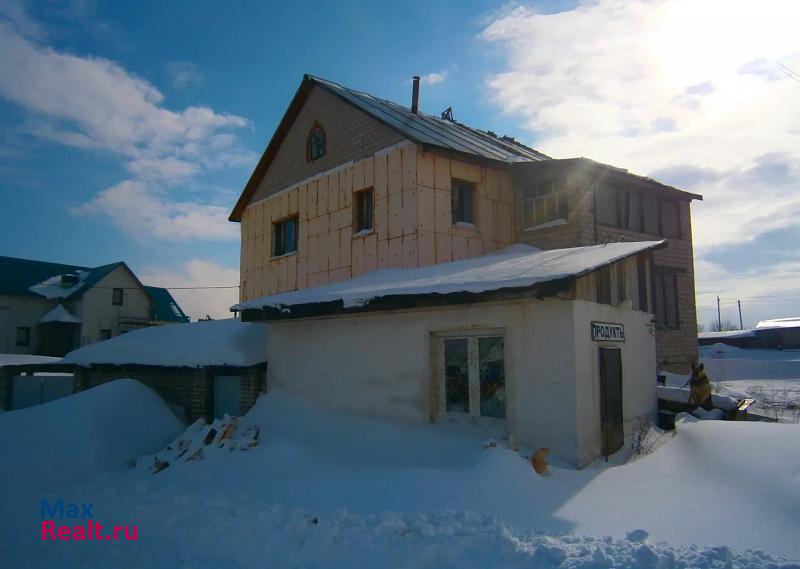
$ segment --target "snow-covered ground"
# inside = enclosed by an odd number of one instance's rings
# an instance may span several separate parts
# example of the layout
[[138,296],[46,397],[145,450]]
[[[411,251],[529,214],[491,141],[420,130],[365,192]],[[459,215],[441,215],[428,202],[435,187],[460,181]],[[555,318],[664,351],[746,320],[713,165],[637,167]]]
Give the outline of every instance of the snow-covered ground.
[[[208,454],[202,461],[178,462],[155,475],[131,466],[137,456],[158,451],[183,429],[151,390],[132,380],[121,380],[56,402],[0,415],[0,431],[6,435],[0,472],[0,557],[8,567],[223,568],[252,567],[776,567],[800,567],[778,556],[800,559],[800,462],[800,426],[762,423],[680,422],[678,432],[655,453],[620,467],[597,466],[579,471],[554,464],[546,477],[535,474],[528,460],[505,448],[484,448],[485,435],[468,425],[406,425],[348,417],[314,409],[277,391],[261,398],[243,422],[261,427],[260,445],[247,451]],[[139,541],[41,542],[39,498],[92,504],[96,523],[139,525]]]
[[700,355],[710,379],[721,388],[751,394],[756,400],[756,404],[751,408],[752,412],[773,419],[796,423],[800,422],[800,351],[757,349],[746,349],[720,344],[700,347]]

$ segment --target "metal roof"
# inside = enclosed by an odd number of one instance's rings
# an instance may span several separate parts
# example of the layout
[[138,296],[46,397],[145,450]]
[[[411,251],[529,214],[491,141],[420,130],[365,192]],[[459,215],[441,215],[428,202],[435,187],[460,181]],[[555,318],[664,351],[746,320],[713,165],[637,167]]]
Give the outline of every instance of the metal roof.
[[327,89],[371,116],[398,131],[406,137],[418,143],[476,156],[481,158],[509,163],[514,163],[547,160],[549,157],[508,137],[499,137],[490,133],[469,127],[461,123],[432,116],[421,112],[413,114],[410,109],[388,100],[378,98],[370,94],[347,88],[334,82],[306,74],[305,79]]
[[145,289],[153,301],[150,319],[154,321],[160,321],[179,322],[186,323],[190,321],[189,317],[185,314],[167,289],[159,287],[149,286],[144,286]]

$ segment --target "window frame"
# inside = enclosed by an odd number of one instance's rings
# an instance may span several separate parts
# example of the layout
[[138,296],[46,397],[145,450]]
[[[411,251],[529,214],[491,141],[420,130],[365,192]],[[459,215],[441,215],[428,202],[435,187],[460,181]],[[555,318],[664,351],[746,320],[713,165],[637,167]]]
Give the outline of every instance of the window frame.
[[[666,198],[658,198],[658,209],[659,231],[660,236],[673,239],[681,239],[682,237],[681,233],[680,204],[677,200]],[[674,208],[675,218],[675,235],[667,235],[665,228],[664,218],[666,209],[665,208],[666,204]]]
[[[451,219],[452,225],[465,224],[476,226],[477,183],[457,178],[451,178]],[[462,207],[462,197],[459,188],[470,188],[469,208]],[[457,219],[457,215],[462,213],[469,210],[470,219]]]
[[[651,271],[652,281],[653,313],[655,316],[655,324],[657,329],[668,330],[680,330],[680,300],[678,290],[678,275],[681,271],[677,269],[666,267],[653,266]],[[668,294],[669,288],[672,289],[672,303],[668,302]],[[673,286],[667,287],[667,278],[671,279]],[[673,305],[672,310],[668,312],[671,303]],[[669,318],[673,316],[674,322]],[[659,308],[664,311],[662,314]]]
[[[305,148],[306,162],[312,162],[321,158],[327,154],[327,134],[323,126],[319,122],[315,121],[309,131],[307,135]],[[311,150],[312,136],[317,132],[321,133],[322,139],[322,150],[320,154],[313,156]]]
[[569,219],[569,196],[567,190],[559,185],[559,180],[551,180],[523,190],[521,201],[521,218],[523,230],[533,230],[561,222],[566,223]]
[[[27,326],[17,326],[16,331],[15,343],[16,347],[29,347],[31,338],[31,328]],[[20,332],[24,333],[24,341],[20,341]]]
[[[299,248],[299,230],[300,226],[298,213],[273,222],[272,224],[271,247],[272,259],[278,258],[297,253]],[[292,239],[294,248],[290,250],[286,250],[286,240],[285,227],[288,222],[293,222],[294,228]],[[281,252],[278,251],[278,244],[280,244]],[[280,234],[280,239],[277,238]]]
[[[368,234],[374,232],[375,228],[374,210],[375,210],[374,188],[370,187],[354,192],[353,200],[353,237]],[[362,200],[368,201],[362,212]],[[370,225],[362,227],[362,221],[368,221]],[[366,219],[362,219],[362,213],[365,217]]]
[[112,290],[112,306],[124,306],[124,288],[114,287]]

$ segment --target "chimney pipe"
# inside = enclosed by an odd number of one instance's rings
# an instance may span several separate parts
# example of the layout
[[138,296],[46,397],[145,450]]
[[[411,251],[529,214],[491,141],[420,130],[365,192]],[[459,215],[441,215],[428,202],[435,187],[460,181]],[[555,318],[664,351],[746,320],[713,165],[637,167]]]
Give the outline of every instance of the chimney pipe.
[[413,82],[411,112],[415,114],[419,113],[418,112],[419,96],[419,92],[420,76],[413,76],[412,80]]

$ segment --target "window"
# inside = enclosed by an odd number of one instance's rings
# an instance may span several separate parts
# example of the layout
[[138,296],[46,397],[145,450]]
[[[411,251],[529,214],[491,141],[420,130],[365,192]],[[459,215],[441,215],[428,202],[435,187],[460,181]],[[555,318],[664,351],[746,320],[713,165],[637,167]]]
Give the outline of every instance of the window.
[[617,227],[619,226],[619,215],[617,200],[617,192],[615,188],[608,186],[602,186],[597,189],[595,196],[596,219],[597,223]]
[[101,341],[110,339],[112,334],[110,329],[101,329],[100,332],[100,337]]
[[320,124],[315,122],[310,131],[307,138],[306,153],[307,161],[312,161],[322,157],[326,154],[326,137],[324,129]]
[[656,268],[654,268],[653,275],[654,287],[656,326],[660,328],[679,328],[677,286],[677,273],[673,271]]
[[116,306],[123,306],[123,288],[114,288],[112,292],[112,304]]
[[533,228],[557,220],[566,220],[568,216],[568,195],[560,189],[556,182],[550,181],[524,190],[522,202],[523,224],[525,229]]
[[355,233],[371,231],[374,227],[373,223],[374,201],[374,192],[372,188],[360,191],[355,194]]
[[661,224],[661,235],[670,238],[680,238],[680,224],[679,207],[677,202],[672,200],[659,200],[659,204]]
[[652,196],[643,196],[642,201],[644,232],[653,235],[659,235],[660,233],[658,210],[658,204],[656,198]]
[[16,334],[16,346],[21,347],[30,346],[30,327],[17,327]]
[[298,227],[299,229],[298,217],[295,216],[273,224],[273,256],[276,257],[297,251],[298,235]]
[[443,362],[443,395],[442,407],[445,413],[463,413],[478,417],[505,419],[506,413],[504,351],[504,337],[499,335],[444,338],[441,342],[441,347]]
[[460,223],[465,223],[474,224],[474,205],[475,185],[469,182],[453,179],[451,184],[452,214],[452,218],[453,224]]

